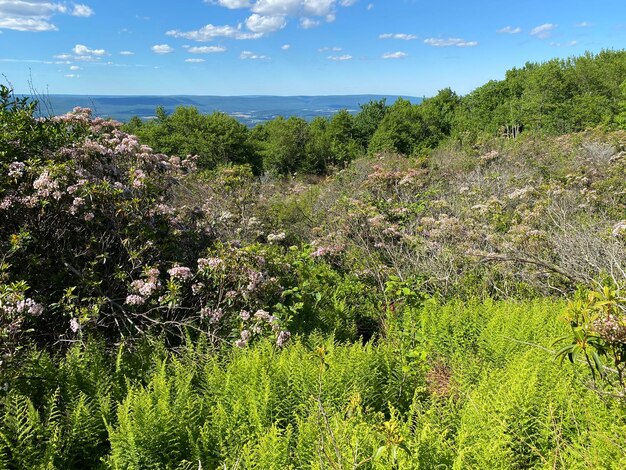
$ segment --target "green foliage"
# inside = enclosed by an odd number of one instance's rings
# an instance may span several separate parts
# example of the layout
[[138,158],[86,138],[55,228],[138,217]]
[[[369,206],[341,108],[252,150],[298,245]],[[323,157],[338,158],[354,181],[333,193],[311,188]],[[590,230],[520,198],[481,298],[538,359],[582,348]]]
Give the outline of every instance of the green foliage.
[[367,150],[371,139],[388,111],[388,107],[385,99],[377,100],[373,100],[367,103],[360,105],[360,110],[355,117],[354,122],[354,129],[356,134],[356,138],[362,148]]
[[554,334],[565,330],[554,312],[564,305],[546,300],[534,302],[480,302],[440,304],[433,300],[413,302],[415,291],[398,280],[387,292],[397,297],[388,336],[377,344],[343,344],[314,335],[279,350],[268,340],[246,349],[217,352],[205,342],[187,343],[175,353],[163,351],[163,343],[153,342],[113,352],[94,342],[74,346],[65,357],[51,358],[44,353],[33,355],[0,400],[0,464],[5,468],[232,468],[361,468],[365,469],[410,468],[620,468],[624,463],[623,451],[625,423],[622,408],[604,400],[561,367],[546,348]]
[[[571,343],[564,346],[558,351],[557,356],[562,360],[566,357],[573,363],[582,355],[594,378],[598,377],[607,380],[609,384],[617,388],[619,394],[622,395],[626,389],[626,383],[624,379],[624,370],[626,359],[626,299],[620,296],[620,292],[606,286],[600,290],[588,292],[586,296],[579,292],[578,298],[570,302],[565,313],[565,320],[571,325],[571,334],[563,337],[558,342],[571,339]],[[608,359],[611,368],[606,368],[605,363]]]
[[417,148],[420,141],[425,137],[425,127],[420,109],[418,105],[413,105],[409,100],[399,99],[389,108],[385,116],[371,139],[368,150],[371,153],[383,152],[400,153],[406,155],[412,155]]
[[549,134],[558,134],[580,131],[600,125],[608,126],[616,119],[620,123],[618,103],[622,95],[621,86],[626,76],[626,52],[606,50],[596,55],[588,54],[563,60],[555,59],[542,63],[527,63],[523,68],[508,70],[503,81],[492,81],[473,91],[461,100],[461,105],[455,116],[454,134],[459,138],[473,140],[480,134],[499,135],[514,129]]
[[264,165],[267,170],[276,174],[291,174],[297,171],[304,163],[307,159],[307,155],[306,148],[309,137],[308,125],[306,121],[300,118],[292,117],[285,119],[281,116],[263,125],[264,140],[261,143]]
[[166,114],[163,108],[157,109],[157,119],[144,123],[135,119],[125,125],[128,131],[137,135],[143,142],[159,152],[184,157],[191,155],[198,155],[198,168],[207,169],[212,169],[220,165],[231,164],[249,164],[257,173],[261,171],[262,165],[255,148],[250,138],[248,129],[234,118],[223,113],[218,112],[208,115],[203,115],[195,107],[184,107],[180,106],[170,115]]

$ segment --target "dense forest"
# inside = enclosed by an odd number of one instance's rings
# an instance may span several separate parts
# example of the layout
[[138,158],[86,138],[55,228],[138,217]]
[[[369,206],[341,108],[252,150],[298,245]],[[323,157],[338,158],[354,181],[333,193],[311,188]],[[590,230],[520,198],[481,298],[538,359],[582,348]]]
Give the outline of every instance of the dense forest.
[[0,88],[0,469],[218,469],[394,469],[625,468],[626,457],[626,51],[604,51],[598,54],[526,65],[461,97],[448,88],[416,105],[405,100],[364,102],[356,116],[342,110],[329,119],[278,118],[250,129],[223,113],[205,115],[184,106],[169,114],[158,108],[156,120],[122,123],[94,117],[81,107],[66,115],[37,118],[37,104]]

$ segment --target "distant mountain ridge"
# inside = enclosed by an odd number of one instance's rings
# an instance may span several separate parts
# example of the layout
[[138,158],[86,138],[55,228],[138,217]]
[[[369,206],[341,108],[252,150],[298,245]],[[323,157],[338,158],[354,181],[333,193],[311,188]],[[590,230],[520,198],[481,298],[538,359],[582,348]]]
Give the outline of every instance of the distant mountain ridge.
[[[231,115],[247,125],[252,125],[273,119],[278,116],[298,116],[308,120],[318,116],[331,116],[342,108],[356,114],[360,106],[372,100],[386,99],[388,104],[392,104],[399,95],[382,95],[368,94],[364,95],[291,96],[252,95],[236,96],[205,96],[183,95],[161,96],[140,95],[134,96],[94,95],[47,95],[39,98],[41,115],[53,115],[64,114],[77,106],[91,108],[95,116],[108,117],[127,122],[131,117],[136,115],[144,119],[154,118],[156,106],[163,106],[167,112],[172,112],[177,106],[194,106],[203,113],[222,112]],[[402,96],[414,103],[420,103],[422,98]]]

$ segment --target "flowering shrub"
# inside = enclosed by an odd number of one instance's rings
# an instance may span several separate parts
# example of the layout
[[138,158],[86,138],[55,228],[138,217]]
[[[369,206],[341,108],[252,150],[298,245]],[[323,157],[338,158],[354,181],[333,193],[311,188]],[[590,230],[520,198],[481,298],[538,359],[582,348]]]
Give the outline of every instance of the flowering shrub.
[[[13,97],[4,87],[0,92],[0,251],[0,286],[3,290],[3,314],[0,328],[4,334],[20,331],[42,342],[55,341],[61,336],[72,337],[89,326],[114,335],[141,330],[144,322],[130,316],[123,299],[133,301],[128,284],[147,266],[183,262],[206,237],[195,233],[184,209],[176,209],[169,204],[173,188],[187,172],[193,170],[193,157],[185,160],[155,153],[132,136],[120,131],[119,123],[99,118],[92,119],[89,110],[77,108],[69,114],[52,118],[35,118],[33,105]],[[154,279],[154,287],[141,286],[142,292],[156,287],[160,281]]]
[[[191,334],[207,336],[214,345],[248,346],[258,338],[269,337],[279,347],[286,345],[292,334],[334,330],[339,338],[370,337],[376,329],[376,301],[358,276],[340,272],[343,245],[318,240],[314,247],[291,248],[289,231],[277,228],[262,212],[268,203],[248,166],[232,166],[209,173],[195,173],[193,156],[183,160],[156,153],[122,130],[117,122],[91,117],[89,110],[77,109],[67,115],[50,118],[35,118],[34,107],[5,93],[1,117],[7,131],[1,135],[0,178],[0,285],[3,290],[1,331],[8,350],[30,339],[47,345],[75,340],[96,331],[111,340],[153,332],[172,338]],[[269,184],[267,194],[278,194],[278,187]]]
[[578,297],[570,302],[566,310],[564,318],[571,325],[571,334],[564,337],[558,341],[571,341],[557,352],[557,356],[562,359],[566,357],[573,362],[581,355],[590,369],[594,378],[599,377],[605,379],[610,385],[617,386],[618,394],[621,399],[626,398],[626,299],[617,291],[606,286],[600,290],[592,291],[584,295],[579,293]]

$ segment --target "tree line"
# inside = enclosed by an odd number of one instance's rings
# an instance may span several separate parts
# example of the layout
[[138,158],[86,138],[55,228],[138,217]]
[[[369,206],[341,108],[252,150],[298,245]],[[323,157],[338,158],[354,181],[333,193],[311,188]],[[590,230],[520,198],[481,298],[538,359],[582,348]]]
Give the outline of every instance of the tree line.
[[385,100],[375,100],[361,105],[359,112],[354,115],[343,109],[330,118],[318,117],[309,122],[299,117],[278,117],[250,129],[225,113],[201,114],[195,107],[179,107],[169,115],[162,107],[156,108],[156,119],[146,122],[135,116],[125,125],[125,129],[158,152],[183,156],[198,155],[200,168],[210,169],[227,164],[249,164],[256,174],[267,172],[282,175],[297,173],[324,174],[335,168],[340,168],[361,155],[388,152],[420,156],[449,138],[463,145],[472,145],[485,137],[501,136],[514,137],[523,132],[554,135],[580,131],[599,126],[611,128],[626,127],[626,51],[605,50],[597,54],[587,53],[578,57],[551,60],[543,63],[530,63],[507,71],[503,80],[493,80],[462,97],[449,88],[443,89],[435,96],[416,104],[401,98],[389,106]]

